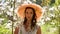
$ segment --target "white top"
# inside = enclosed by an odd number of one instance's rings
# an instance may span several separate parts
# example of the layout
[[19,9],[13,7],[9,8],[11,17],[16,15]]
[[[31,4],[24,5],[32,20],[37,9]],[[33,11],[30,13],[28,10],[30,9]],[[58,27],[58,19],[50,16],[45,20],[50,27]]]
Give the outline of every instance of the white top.
[[27,32],[27,30],[26,32],[24,27],[21,23],[19,26],[19,30],[18,34],[36,34],[37,32],[37,28],[38,30],[39,26],[35,26],[37,27],[33,28],[35,29]]

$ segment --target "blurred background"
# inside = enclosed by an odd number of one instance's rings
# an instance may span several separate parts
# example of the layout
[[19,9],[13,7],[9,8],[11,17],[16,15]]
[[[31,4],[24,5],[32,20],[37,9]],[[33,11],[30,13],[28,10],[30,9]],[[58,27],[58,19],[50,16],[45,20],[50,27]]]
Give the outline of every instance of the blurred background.
[[0,34],[13,34],[13,32],[15,29],[15,28],[18,24],[19,23],[22,21],[24,21],[18,17],[16,13],[18,8],[20,5],[26,3],[24,4],[29,3],[35,3],[39,5],[43,8],[43,15],[41,19],[41,20],[38,21],[38,25],[42,26],[41,27],[42,34],[60,34],[60,0],[0,0]]

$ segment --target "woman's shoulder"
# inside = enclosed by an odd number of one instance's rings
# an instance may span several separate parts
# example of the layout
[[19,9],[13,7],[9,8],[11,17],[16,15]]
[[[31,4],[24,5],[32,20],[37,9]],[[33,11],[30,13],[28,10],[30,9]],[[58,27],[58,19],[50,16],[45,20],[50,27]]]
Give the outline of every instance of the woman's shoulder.
[[19,28],[17,25],[14,32],[14,34],[18,34]]
[[37,25],[37,34],[41,34],[41,26]]
[[40,25],[36,25],[37,30],[39,28],[41,28]]

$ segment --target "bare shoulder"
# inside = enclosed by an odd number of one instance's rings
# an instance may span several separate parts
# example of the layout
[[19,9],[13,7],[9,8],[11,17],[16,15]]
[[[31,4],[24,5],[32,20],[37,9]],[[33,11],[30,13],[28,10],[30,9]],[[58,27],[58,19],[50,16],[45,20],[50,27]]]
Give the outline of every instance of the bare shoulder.
[[41,34],[41,27],[39,25],[39,28],[37,30],[37,34]]
[[19,27],[16,27],[14,33],[14,34],[18,34]]
[[21,30],[22,24],[20,22],[15,28],[14,34],[18,34],[19,30],[20,28]]

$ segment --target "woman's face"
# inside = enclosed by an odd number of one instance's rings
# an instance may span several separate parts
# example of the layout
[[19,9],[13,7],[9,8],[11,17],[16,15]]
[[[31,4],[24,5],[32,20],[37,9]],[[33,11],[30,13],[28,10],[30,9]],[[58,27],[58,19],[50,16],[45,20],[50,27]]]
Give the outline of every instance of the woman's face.
[[33,10],[31,9],[26,9],[25,16],[27,19],[27,20],[31,20],[33,16]]

